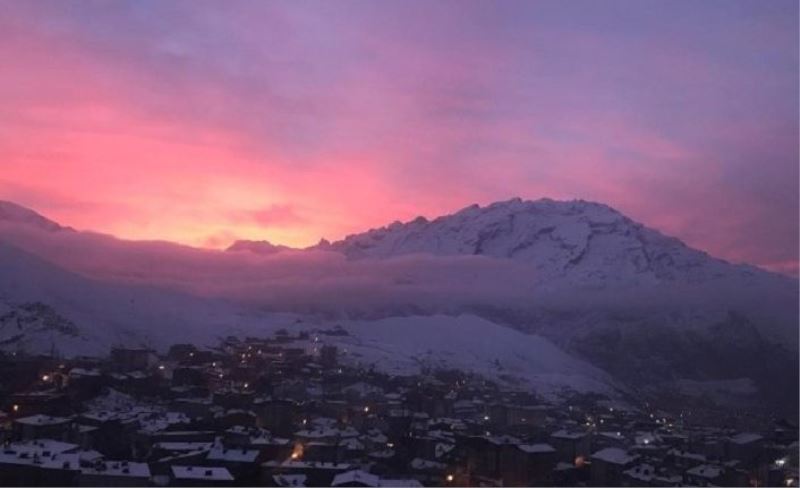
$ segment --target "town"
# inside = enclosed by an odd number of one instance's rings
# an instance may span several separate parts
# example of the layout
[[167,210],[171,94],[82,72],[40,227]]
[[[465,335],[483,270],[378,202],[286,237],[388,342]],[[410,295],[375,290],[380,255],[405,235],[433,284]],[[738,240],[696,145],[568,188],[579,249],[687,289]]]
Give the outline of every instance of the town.
[[556,401],[473,374],[447,369],[425,370],[416,375],[392,376],[354,360],[330,339],[348,332],[338,328],[291,333],[284,328],[268,338],[226,338],[213,348],[176,343],[164,357],[147,348],[114,347],[107,358],[62,358],[13,352],[0,355],[0,438],[0,486],[398,486],[798,486],[798,428],[796,422],[774,419],[735,424],[705,412],[617,402],[593,395],[572,395]]

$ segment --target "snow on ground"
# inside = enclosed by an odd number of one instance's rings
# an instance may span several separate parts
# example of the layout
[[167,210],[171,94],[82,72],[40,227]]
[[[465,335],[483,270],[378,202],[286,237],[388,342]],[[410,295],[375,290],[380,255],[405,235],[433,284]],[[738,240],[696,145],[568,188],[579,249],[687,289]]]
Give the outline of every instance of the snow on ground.
[[507,382],[519,382],[519,386],[532,387],[542,395],[553,396],[565,389],[581,392],[594,392],[612,395],[614,390],[613,382],[608,375],[587,363],[570,356],[542,337],[522,333],[475,316],[465,315],[456,317],[439,315],[429,316],[395,317],[372,321],[338,322],[351,336],[324,337],[324,341],[338,345],[345,360],[366,365],[374,365],[377,370],[399,375],[417,374],[423,367],[454,368]]

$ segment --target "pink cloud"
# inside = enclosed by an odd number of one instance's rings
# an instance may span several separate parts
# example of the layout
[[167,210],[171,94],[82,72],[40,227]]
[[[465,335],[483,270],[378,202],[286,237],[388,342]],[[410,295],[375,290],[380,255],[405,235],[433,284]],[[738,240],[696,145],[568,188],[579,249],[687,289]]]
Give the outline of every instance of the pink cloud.
[[[0,20],[0,95],[6,109],[0,113],[0,196],[41,210],[64,224],[135,239],[159,239],[220,248],[230,236],[302,246],[419,215],[433,217],[472,204],[518,197],[585,198],[609,203],[634,218],[720,256],[760,264],[796,262],[797,226],[796,122],[774,113],[772,92],[791,102],[785,79],[735,60],[775,56],[784,41],[783,29],[765,29],[764,22],[733,23],[716,38],[684,22],[621,25],[620,32],[593,28],[571,15],[551,20],[553,5],[488,9],[479,3],[369,6],[354,13],[336,5],[309,10],[301,5],[236,5],[222,12],[203,2],[186,9],[177,3],[153,14],[86,8],[68,12],[45,4],[6,6]],[[739,49],[735,58],[713,51],[722,39]],[[603,28],[604,12],[594,12],[592,18]]]

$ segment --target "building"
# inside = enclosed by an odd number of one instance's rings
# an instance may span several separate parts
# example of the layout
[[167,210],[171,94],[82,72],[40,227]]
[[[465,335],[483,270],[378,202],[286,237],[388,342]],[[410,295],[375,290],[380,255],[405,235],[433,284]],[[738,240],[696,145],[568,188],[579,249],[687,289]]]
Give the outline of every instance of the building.
[[590,484],[594,486],[620,486],[623,479],[623,472],[632,466],[637,457],[620,448],[610,447],[599,450],[591,455]]

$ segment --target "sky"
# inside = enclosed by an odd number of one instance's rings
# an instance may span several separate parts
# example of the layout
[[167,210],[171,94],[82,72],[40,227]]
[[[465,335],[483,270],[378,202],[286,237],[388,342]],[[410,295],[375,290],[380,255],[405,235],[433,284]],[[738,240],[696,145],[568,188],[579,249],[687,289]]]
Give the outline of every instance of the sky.
[[432,218],[464,207],[517,197],[591,200],[606,203],[634,219],[720,257],[798,275],[798,133],[798,5],[796,1],[675,0],[463,1],[91,1],[0,0],[0,198],[27,206],[63,224],[129,239],[155,239],[220,249],[237,239],[259,239],[299,247],[422,215]]

